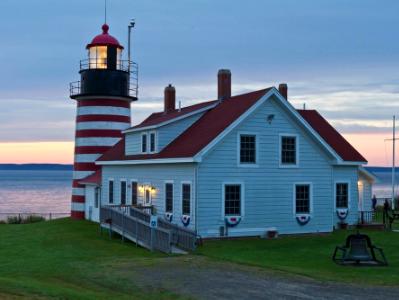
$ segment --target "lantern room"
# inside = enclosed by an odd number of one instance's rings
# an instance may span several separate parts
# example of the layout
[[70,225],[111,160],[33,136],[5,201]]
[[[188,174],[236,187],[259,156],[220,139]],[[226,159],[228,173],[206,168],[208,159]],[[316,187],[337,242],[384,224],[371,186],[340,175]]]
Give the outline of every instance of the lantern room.
[[103,33],[98,35],[93,39],[91,43],[86,46],[86,48],[88,51],[88,68],[93,69],[122,69],[122,54],[123,46],[120,45],[117,39],[112,36],[108,34],[109,26],[105,23],[102,27]]
[[112,36],[108,33],[109,29],[109,25],[105,24],[102,27],[102,33],[94,37],[90,43],[86,47],[88,54],[88,58],[80,61],[80,74],[81,80],[70,84],[70,98],[78,100],[82,98],[97,96],[106,97],[116,97],[125,99],[129,101],[133,101],[137,100],[138,82],[138,69],[136,64],[128,60],[123,60],[123,47],[116,38]]

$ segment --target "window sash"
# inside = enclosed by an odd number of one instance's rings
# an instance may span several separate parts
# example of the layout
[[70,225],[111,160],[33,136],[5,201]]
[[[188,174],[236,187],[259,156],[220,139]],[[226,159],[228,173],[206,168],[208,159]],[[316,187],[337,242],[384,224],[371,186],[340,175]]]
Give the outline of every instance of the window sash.
[[240,163],[256,163],[256,135],[240,135]]
[[284,164],[290,164],[295,165],[297,162],[297,140],[295,136],[282,136],[281,139],[281,163]]
[[141,141],[142,141],[141,145],[142,151],[143,153],[147,152],[147,135],[145,134],[144,133],[141,137]]
[[155,133],[151,133],[150,136],[150,152],[155,152]]
[[224,212],[226,216],[240,216],[241,214],[241,185],[239,184],[227,184],[229,185],[225,185],[224,190]]
[[120,201],[122,205],[125,205],[126,203],[126,194],[127,186],[126,181],[121,181],[120,189],[121,187],[120,194],[121,198],[120,200],[122,201]]
[[348,183],[337,183],[336,186],[336,208],[348,208],[349,192],[349,188]]
[[114,201],[114,183],[111,179],[109,182],[109,192],[108,196],[110,197],[108,197],[109,203],[113,203]]
[[165,211],[169,213],[173,212],[173,183],[166,183],[165,186]]
[[182,184],[182,214],[185,215],[190,215],[191,209],[191,185],[189,184]]
[[295,186],[295,198],[296,212],[297,214],[304,213],[310,213],[310,197],[311,197],[310,193],[311,193],[310,189],[310,185],[304,184],[300,184]]
[[138,191],[137,193],[138,189],[138,185],[137,182],[132,182],[131,185],[131,204],[133,205],[137,205]]

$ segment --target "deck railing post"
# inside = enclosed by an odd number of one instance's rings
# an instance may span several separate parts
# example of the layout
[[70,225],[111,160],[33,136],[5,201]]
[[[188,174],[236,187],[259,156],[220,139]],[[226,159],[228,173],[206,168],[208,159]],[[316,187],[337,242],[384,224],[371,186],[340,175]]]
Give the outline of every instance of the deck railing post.
[[125,221],[125,215],[123,210],[122,213],[122,242],[124,242],[125,236],[124,238],[125,232],[125,223],[124,225]]

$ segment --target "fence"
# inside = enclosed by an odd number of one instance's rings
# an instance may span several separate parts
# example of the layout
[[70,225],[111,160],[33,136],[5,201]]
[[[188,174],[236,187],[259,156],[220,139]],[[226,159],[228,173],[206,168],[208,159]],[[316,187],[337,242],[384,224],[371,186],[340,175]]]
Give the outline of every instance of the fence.
[[110,225],[110,231],[117,231],[123,238],[127,238],[132,240],[138,244],[149,249],[153,249],[168,253],[171,253],[171,233],[165,229],[159,228],[151,228],[148,221],[146,222],[136,217],[125,214],[125,211],[114,207],[105,207],[100,208],[100,219],[101,223]]
[[26,219],[26,218],[31,216],[42,217],[46,220],[50,220],[62,218],[70,217],[70,212],[56,212],[40,213],[32,212],[34,213],[28,212],[17,213],[15,212],[8,212],[6,213],[0,213],[0,221],[7,221],[8,218],[16,217],[20,219]]
[[359,224],[383,224],[384,222],[383,217],[384,219],[384,211],[382,210],[376,210],[374,211],[359,211]]
[[126,232],[132,237],[137,240],[137,243],[141,243],[145,246],[152,245],[158,250],[166,252],[170,252],[170,247],[175,246],[182,249],[192,251],[196,249],[197,237],[194,231],[182,227],[171,223],[161,218],[158,218],[158,228],[151,234],[150,222],[151,216],[148,212],[153,210],[149,207],[136,207],[125,205],[123,206],[112,206],[102,207],[100,213],[101,223],[111,223],[110,226],[118,225],[118,230],[125,234]]

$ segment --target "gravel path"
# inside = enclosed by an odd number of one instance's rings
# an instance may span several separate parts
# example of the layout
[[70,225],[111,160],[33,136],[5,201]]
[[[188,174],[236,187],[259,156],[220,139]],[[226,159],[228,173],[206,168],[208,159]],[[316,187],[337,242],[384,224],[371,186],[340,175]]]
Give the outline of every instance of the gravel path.
[[160,259],[157,263],[137,268],[135,279],[138,284],[144,288],[161,289],[166,289],[183,296],[195,299],[313,299],[398,299],[399,288],[371,287],[365,287],[348,284],[320,282],[307,278],[270,272],[257,268],[221,262],[215,262],[203,257],[191,256]]

